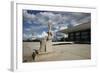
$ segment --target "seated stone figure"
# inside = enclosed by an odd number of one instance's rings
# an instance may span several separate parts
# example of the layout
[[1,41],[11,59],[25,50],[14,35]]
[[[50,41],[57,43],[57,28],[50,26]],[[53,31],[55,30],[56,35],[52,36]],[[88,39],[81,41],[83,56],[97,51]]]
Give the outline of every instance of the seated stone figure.
[[40,42],[40,46],[39,53],[42,52],[46,52],[46,45],[47,37],[45,37],[41,39]]
[[48,35],[49,36],[46,36],[40,40],[40,46],[39,53],[52,52],[52,33],[48,33],[47,31]]
[[40,46],[39,53],[47,53],[45,52],[49,53],[47,52],[52,52],[52,38],[51,25],[52,24],[48,23],[48,33],[47,31],[48,36],[43,37],[40,42]]

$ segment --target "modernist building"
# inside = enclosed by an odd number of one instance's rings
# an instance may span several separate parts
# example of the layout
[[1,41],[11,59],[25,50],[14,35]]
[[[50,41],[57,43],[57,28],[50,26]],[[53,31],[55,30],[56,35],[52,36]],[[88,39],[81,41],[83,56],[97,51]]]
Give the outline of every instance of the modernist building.
[[90,22],[86,22],[75,26],[71,28],[66,29],[61,32],[63,32],[67,34],[68,34],[68,38],[67,41],[72,41],[76,43],[90,43],[91,41],[91,22],[89,21]]

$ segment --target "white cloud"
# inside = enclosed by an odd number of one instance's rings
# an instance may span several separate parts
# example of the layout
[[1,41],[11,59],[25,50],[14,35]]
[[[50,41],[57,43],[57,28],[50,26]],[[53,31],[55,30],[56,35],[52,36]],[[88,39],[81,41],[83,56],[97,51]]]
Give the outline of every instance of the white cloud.
[[31,31],[31,28],[26,28],[23,30],[27,31]]
[[24,18],[29,20],[33,20],[37,17],[33,14],[30,14],[26,12],[28,11],[24,10],[23,9],[23,14]]
[[60,27],[60,30],[63,30],[69,28],[67,27],[62,27],[64,26]]
[[64,24],[69,23],[73,25],[77,24],[77,23],[76,19],[84,16],[88,14],[82,13],[78,13],[74,12],[72,13],[68,13],[64,14],[64,15],[60,13],[46,12],[40,12],[36,14],[30,14],[26,11],[28,10],[24,10],[23,12],[24,18],[28,21],[26,22],[31,23],[32,22],[36,24],[47,25],[49,20],[51,20],[52,24],[55,25],[62,24],[63,23]]
[[24,33],[23,35],[23,39],[26,40],[32,38],[32,34],[28,34]]
[[[28,10],[24,10],[23,13],[23,14],[25,21],[27,21],[28,24],[33,24],[33,26],[24,30],[34,32],[41,30],[40,29],[48,28],[47,25],[48,25],[48,21],[51,21],[52,25],[53,29],[54,28],[53,32],[56,32],[60,30],[67,29],[68,25],[74,25],[74,26],[85,21],[89,21],[90,19],[90,17],[86,18],[85,18],[82,20],[78,21],[77,19],[78,19],[86,15],[85,13],[73,13],[75,12],[71,13],[64,13],[66,14],[62,13],[58,12],[59,13],[55,12],[57,13],[51,12],[39,12],[35,14],[31,14],[26,11]],[[44,31],[40,34],[36,34],[38,38],[39,37],[45,37],[42,35],[46,35],[46,32]],[[31,37],[31,35],[29,34],[24,34],[25,37]],[[39,23],[39,26],[38,27],[34,26],[33,22],[34,23],[38,25]]]
[[44,31],[40,34],[37,34],[36,37],[39,38],[43,38],[49,35]]
[[57,24],[56,25],[60,23],[64,22],[64,21],[68,20],[68,17],[66,16],[62,16],[62,14],[56,14],[52,12],[42,12],[35,14],[37,15],[33,14],[30,14],[26,12],[28,11],[23,11],[24,19],[27,19],[25,20],[29,23],[33,22],[37,24],[46,25],[47,25],[49,20],[51,20],[52,24],[55,24],[53,25]]

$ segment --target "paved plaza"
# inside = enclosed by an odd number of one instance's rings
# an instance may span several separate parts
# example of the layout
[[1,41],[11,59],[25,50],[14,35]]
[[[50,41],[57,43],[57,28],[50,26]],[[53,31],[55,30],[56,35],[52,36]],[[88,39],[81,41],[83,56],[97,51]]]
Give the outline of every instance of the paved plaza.
[[[50,53],[40,54],[36,55],[35,60],[32,59],[32,54],[34,50],[38,50],[40,46],[40,43],[38,42],[23,42],[23,61],[26,60],[26,62],[32,62],[36,61],[34,62],[48,61],[54,61],[69,60],[82,60],[91,59],[91,45],[89,44],[75,44],[71,43],[73,44],[66,44],[68,43],[64,44],[59,45],[61,44],[55,45],[52,46],[53,50],[54,51]],[[58,42],[53,42],[53,44],[56,44]]]

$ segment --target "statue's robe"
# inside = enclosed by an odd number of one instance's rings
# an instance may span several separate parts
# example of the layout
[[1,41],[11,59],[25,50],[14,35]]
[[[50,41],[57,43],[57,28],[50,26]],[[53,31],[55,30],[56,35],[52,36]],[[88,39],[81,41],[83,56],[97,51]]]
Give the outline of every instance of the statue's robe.
[[41,39],[40,42],[40,47],[39,52],[40,52],[43,53],[41,52],[46,52],[46,42],[47,38],[45,37]]
[[48,34],[49,35],[41,39],[40,43],[40,47],[39,52],[42,53],[43,52],[44,53],[48,52],[46,53],[51,52],[53,51],[52,46],[52,38],[51,25],[52,24],[48,23],[48,33],[47,31]]

